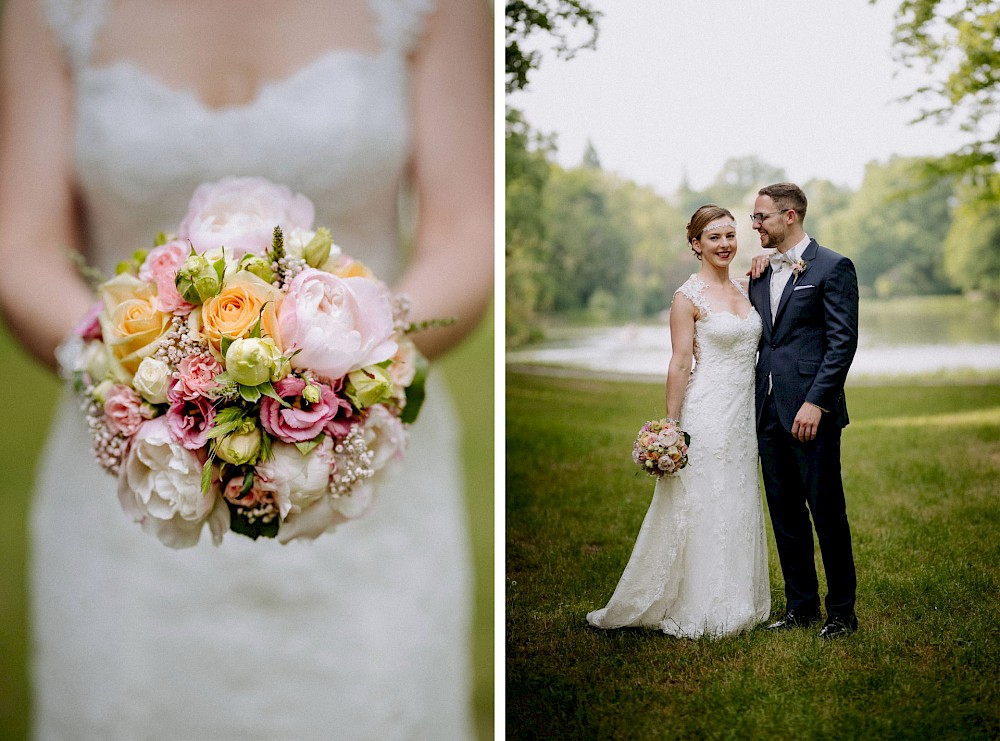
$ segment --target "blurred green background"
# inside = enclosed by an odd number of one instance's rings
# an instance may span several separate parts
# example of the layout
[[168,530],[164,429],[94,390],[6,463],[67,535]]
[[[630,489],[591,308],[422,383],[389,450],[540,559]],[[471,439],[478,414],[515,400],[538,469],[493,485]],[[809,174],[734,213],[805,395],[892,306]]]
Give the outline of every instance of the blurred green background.
[[[27,739],[30,710],[30,691],[27,674],[29,647],[26,571],[27,560],[26,523],[36,460],[48,428],[52,407],[60,387],[57,380],[22,352],[5,328],[0,323],[0,508],[0,628],[0,740]],[[494,375],[493,318],[488,315],[473,336],[442,360],[433,371],[445,375],[463,422],[463,452],[466,465],[466,487],[470,530],[476,582],[473,646],[475,719],[481,740],[493,737],[494,628],[493,587],[494,493]]]

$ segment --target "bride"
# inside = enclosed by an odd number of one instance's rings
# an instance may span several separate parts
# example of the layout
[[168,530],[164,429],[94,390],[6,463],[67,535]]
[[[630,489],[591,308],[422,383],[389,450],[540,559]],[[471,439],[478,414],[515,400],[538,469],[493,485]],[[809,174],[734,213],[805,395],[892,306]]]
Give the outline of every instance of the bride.
[[[491,30],[487,3],[464,0],[296,0],[6,0],[0,57],[0,303],[9,326],[32,354],[52,368],[55,348],[93,301],[63,251],[73,246],[107,274],[160,231],[176,228],[197,185],[229,176],[262,176],[308,196],[316,206],[316,224],[330,227],[338,244],[412,299],[413,319],[456,316],[457,324],[415,336],[425,355],[438,357],[475,327],[491,295],[493,250]],[[404,464],[383,486],[374,512],[312,542],[254,542],[229,533],[219,549],[206,542],[182,552],[167,549],[124,516],[115,500],[115,482],[92,461],[84,418],[68,391],[62,400],[40,466],[31,519],[31,574],[34,736],[45,739],[358,739],[465,738],[470,736],[468,643],[470,584],[456,425],[444,388],[431,387]]]
[[687,466],[677,474],[659,479],[629,562],[607,606],[586,615],[590,625],[599,628],[644,627],[681,637],[718,636],[748,629],[767,618],[770,606],[766,540],[757,469],[757,443],[754,425],[754,367],[762,321],[749,303],[745,288],[728,276],[737,248],[734,216],[727,210],[711,204],[698,208],[687,226],[688,243],[703,265],[676,291],[669,317],[672,351],[666,386],[667,415],[691,435]]

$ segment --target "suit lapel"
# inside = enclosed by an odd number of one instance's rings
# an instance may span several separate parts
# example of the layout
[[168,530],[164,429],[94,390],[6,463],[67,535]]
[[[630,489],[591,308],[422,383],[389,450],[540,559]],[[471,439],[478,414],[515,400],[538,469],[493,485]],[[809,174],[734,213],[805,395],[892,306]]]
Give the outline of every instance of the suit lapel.
[[[777,324],[793,292],[796,281],[793,274],[789,278],[784,287],[775,317],[774,324]],[[815,259],[818,249],[818,244],[813,238],[807,245],[803,252],[801,259],[807,263],[807,270],[801,275],[807,275],[811,262]]]

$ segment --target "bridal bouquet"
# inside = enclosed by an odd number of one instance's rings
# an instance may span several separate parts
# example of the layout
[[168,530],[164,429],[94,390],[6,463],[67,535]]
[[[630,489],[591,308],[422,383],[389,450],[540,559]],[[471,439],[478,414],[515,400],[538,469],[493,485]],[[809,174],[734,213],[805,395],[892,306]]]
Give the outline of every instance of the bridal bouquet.
[[217,546],[228,529],[250,537],[311,538],[365,512],[373,496],[372,476],[405,449],[408,424],[416,418],[422,399],[426,364],[409,339],[406,300],[395,296],[366,266],[342,253],[326,228],[313,228],[314,209],[309,199],[260,178],[232,178],[198,187],[176,235],[159,235],[152,250],[140,250],[97,290],[100,298],[75,331],[76,358],[71,375],[82,394],[95,456],[102,467],[118,478],[118,498],[125,513],[168,546],[180,548],[196,545],[206,524]]
[[676,421],[669,419],[647,421],[639,431],[633,449],[632,458],[646,474],[659,478],[677,473],[688,464],[687,452],[690,441],[690,435],[681,429]]

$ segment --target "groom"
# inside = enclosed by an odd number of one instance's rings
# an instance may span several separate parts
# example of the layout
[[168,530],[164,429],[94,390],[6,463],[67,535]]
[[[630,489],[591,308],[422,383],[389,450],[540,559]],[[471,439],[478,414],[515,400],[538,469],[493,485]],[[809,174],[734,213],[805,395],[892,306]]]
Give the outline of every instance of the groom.
[[755,202],[752,227],[759,232],[762,248],[775,250],[764,273],[750,284],[750,299],[764,322],[756,371],[756,406],[759,449],[765,490],[785,586],[786,613],[767,628],[775,630],[815,624],[821,619],[818,579],[814,561],[813,531],[815,527],[827,581],[826,620],[819,636],[829,638],[854,632],[858,625],[855,613],[856,576],[840,466],[841,431],[849,423],[843,387],[858,343],[858,292],[855,268],[849,259],[817,244],[802,230],[808,201],[798,185],[779,183],[761,188]]

